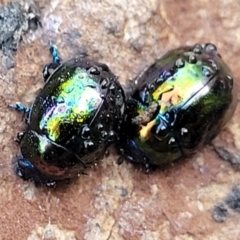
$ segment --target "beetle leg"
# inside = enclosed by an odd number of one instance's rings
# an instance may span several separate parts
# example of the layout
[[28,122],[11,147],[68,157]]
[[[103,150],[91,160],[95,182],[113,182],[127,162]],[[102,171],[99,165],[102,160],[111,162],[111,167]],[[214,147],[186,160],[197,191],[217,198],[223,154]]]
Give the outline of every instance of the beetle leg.
[[43,69],[42,74],[43,72],[44,82],[46,82],[49,77],[52,73],[60,64],[58,63],[52,62],[52,63],[45,65],[45,67]]
[[49,187],[54,187],[56,186],[56,182],[53,180],[47,178],[36,169],[31,163],[31,162],[26,159],[22,157],[18,159],[15,167],[15,171],[17,175],[25,180],[33,180],[36,186],[43,184],[47,185]]
[[49,43],[50,47],[49,50],[51,54],[52,58],[53,59],[51,63],[46,65],[45,66],[43,69],[43,73],[44,81],[46,82],[49,77],[53,71],[54,70],[61,64],[60,61],[60,59],[57,48],[52,42],[51,40]]
[[60,59],[57,48],[52,42],[51,40],[49,43],[50,47],[49,50],[52,56],[54,64],[55,63],[59,63],[60,65]]
[[18,132],[16,139],[15,137],[14,140],[15,142],[20,143],[22,139],[25,134],[25,132]]
[[30,112],[30,108],[26,107],[19,102],[15,102],[17,103],[15,105],[11,104],[10,103],[9,107],[21,112],[25,113],[23,114],[28,114]]
[[19,102],[16,102],[15,106],[14,104],[10,104],[9,107],[16,110],[20,112],[23,112],[24,114],[26,123],[28,123],[28,120],[30,115],[31,109],[27,107],[26,107]]
[[[119,150],[120,156],[117,160],[116,163],[119,165],[123,163],[124,159],[128,159],[126,160],[131,161],[137,163],[141,163],[143,167],[144,168],[146,173],[150,173],[151,171],[155,169],[155,167],[153,165],[149,164],[149,160],[142,151],[136,151],[134,152],[138,154],[134,156],[131,156],[126,153],[123,148],[120,148]],[[133,145],[132,146],[132,147],[136,147],[135,144],[134,145],[133,142],[129,144]]]

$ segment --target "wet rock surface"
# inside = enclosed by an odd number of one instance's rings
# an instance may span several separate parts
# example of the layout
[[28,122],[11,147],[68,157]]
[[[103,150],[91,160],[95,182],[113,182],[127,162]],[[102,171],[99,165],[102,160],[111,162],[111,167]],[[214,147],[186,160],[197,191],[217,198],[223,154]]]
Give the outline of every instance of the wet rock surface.
[[37,7],[34,3],[35,2],[27,1],[25,3],[21,2],[11,2],[1,7],[0,12],[0,33],[1,31],[0,40],[0,48],[6,56],[11,51],[16,51],[19,43],[27,32],[32,29],[36,29],[38,25],[40,20],[39,11]]
[[[238,84],[240,80],[238,59],[240,51],[239,39],[240,33],[240,6],[237,1],[220,0],[217,7],[215,2],[197,1],[181,2],[172,0],[132,1],[91,1],[45,0],[35,2],[36,10],[39,9],[41,26],[23,31],[12,53],[0,51],[0,119],[0,140],[1,144],[0,159],[0,190],[1,194],[0,209],[0,239],[83,239],[87,240],[116,239],[162,239],[166,240],[191,239],[239,239],[240,231],[238,227],[240,222],[239,205],[239,185],[240,177],[238,163],[240,149],[239,105],[233,118],[213,143],[216,147],[208,146],[193,157],[146,175],[141,168],[126,162],[120,165],[116,163],[118,156],[112,147],[109,156],[105,157],[98,165],[88,170],[88,175],[84,175],[69,184],[59,184],[56,189],[37,188],[31,183],[23,181],[15,175],[12,169],[12,160],[21,153],[13,140],[17,133],[25,127],[22,115],[9,109],[7,105],[19,101],[30,106],[39,89],[43,86],[42,67],[51,60],[48,50],[48,43],[51,39],[58,47],[62,59],[67,59],[86,52],[95,60],[107,63],[122,83],[136,75],[156,58],[168,50],[183,45],[191,45],[198,42],[212,42],[217,46],[223,58],[229,65]],[[9,1],[3,0],[0,4],[1,10]],[[19,3],[20,9],[25,3],[33,4],[25,1]],[[20,28],[25,23],[20,22]]]

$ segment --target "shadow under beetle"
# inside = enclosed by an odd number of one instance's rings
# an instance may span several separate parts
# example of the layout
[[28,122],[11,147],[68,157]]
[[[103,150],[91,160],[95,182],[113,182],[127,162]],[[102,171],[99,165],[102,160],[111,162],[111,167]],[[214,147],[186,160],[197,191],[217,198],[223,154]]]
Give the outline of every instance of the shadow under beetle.
[[37,96],[31,108],[24,107],[20,102],[9,106],[24,113],[26,118],[27,127],[26,131],[18,134],[16,140],[20,145],[22,157],[18,158],[16,164],[16,174],[26,180],[33,180],[37,183],[43,183],[49,186],[54,186],[56,180],[69,179],[75,177],[101,158],[102,158],[108,144],[114,141],[116,132],[119,131],[120,126],[124,109],[125,98],[123,90],[117,79],[107,65],[95,62],[91,60],[81,57],[77,57],[65,62],[61,63],[56,47],[50,42],[50,51],[54,61],[44,67],[43,72],[45,83],[44,87]]
[[236,85],[233,79],[231,72],[218,53],[216,46],[212,44],[197,44],[193,46],[181,47],[168,52],[144,70],[134,79],[125,85],[126,101],[125,119],[120,133],[121,137],[120,145],[122,155],[130,161],[144,164],[147,168],[152,165],[164,165],[194,153],[210,142],[219,132],[232,116],[236,107]]

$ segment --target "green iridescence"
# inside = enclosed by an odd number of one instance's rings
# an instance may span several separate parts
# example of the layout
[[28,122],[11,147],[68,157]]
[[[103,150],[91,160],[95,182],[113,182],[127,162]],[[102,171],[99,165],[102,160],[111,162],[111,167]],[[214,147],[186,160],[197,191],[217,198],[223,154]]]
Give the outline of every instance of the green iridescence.
[[39,141],[38,146],[39,153],[41,153],[41,154],[45,153],[47,149],[50,145],[50,141],[46,138],[39,135],[38,138]]
[[[142,126],[140,133],[140,138],[144,141],[148,139],[150,132],[152,127],[160,124],[165,113],[169,111],[172,107],[176,109],[183,107],[185,103],[189,101],[196,93],[203,89],[206,84],[203,80],[204,77],[203,74],[204,71],[209,70],[209,66],[203,65],[202,61],[199,61],[195,64],[193,64],[186,62],[184,67],[178,69],[178,71],[170,77],[155,90],[150,97],[152,97],[152,101],[158,101],[160,106],[160,110],[157,116],[145,126]],[[138,109],[138,113],[141,114],[145,110],[143,107]]]
[[81,124],[95,112],[98,108],[102,101],[98,91],[98,84],[91,78],[89,76],[88,72],[84,69],[76,68],[75,72],[66,79],[59,84],[56,90],[56,93],[51,101],[54,103],[49,107],[48,107],[43,116],[40,122],[40,129],[46,128],[48,134],[48,138],[53,141],[57,140],[60,134],[60,125],[67,123],[68,124]]
[[188,63],[186,62],[183,68],[178,69],[178,71],[154,91],[152,95],[155,101],[161,100],[161,104],[160,115],[166,113],[171,107],[178,108],[182,107],[186,102],[205,86],[206,82],[203,81],[203,69],[207,71],[208,67],[203,65],[201,61],[200,61],[195,64]]

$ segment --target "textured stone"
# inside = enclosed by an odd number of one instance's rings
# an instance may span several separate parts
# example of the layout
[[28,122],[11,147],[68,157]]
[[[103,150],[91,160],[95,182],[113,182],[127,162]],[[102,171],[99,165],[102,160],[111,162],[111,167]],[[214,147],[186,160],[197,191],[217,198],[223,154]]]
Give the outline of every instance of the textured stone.
[[[224,221],[216,222],[212,216],[215,208],[232,196],[240,180],[239,170],[232,165],[236,160],[222,160],[211,145],[193,157],[147,174],[138,166],[125,162],[120,166],[115,163],[118,157],[114,149],[110,149],[110,155],[93,168],[88,170],[88,175],[81,176],[70,184],[60,185],[55,189],[37,188],[31,183],[26,183],[14,175],[12,168],[12,161],[20,152],[13,140],[18,131],[23,130],[25,125],[20,114],[10,110],[6,105],[19,101],[30,106],[39,89],[43,86],[42,67],[51,60],[48,50],[48,41],[52,40],[58,47],[62,59],[68,59],[75,55],[87,52],[93,59],[106,63],[119,78],[122,83],[133,77],[156,58],[168,50],[182,45],[206,42],[213,42],[218,48],[222,56],[232,70],[238,84],[240,80],[239,66],[240,44],[240,4],[233,0],[220,0],[216,3],[202,0],[197,1],[157,0],[106,1],[91,0],[79,1],[61,0],[43,1],[35,1],[41,10],[42,27],[27,33],[19,44],[16,54],[6,56],[0,51],[0,133],[1,150],[0,155],[0,239],[70,239],[99,240],[103,239],[154,240],[192,240],[239,239],[240,231],[239,227],[240,215],[238,211],[234,211],[228,206],[228,214],[223,216]],[[237,156],[240,149],[239,119],[240,109],[238,105],[235,115],[229,124],[214,141],[214,145],[229,150],[228,156]],[[0,7],[10,1],[5,0],[0,2]]]

